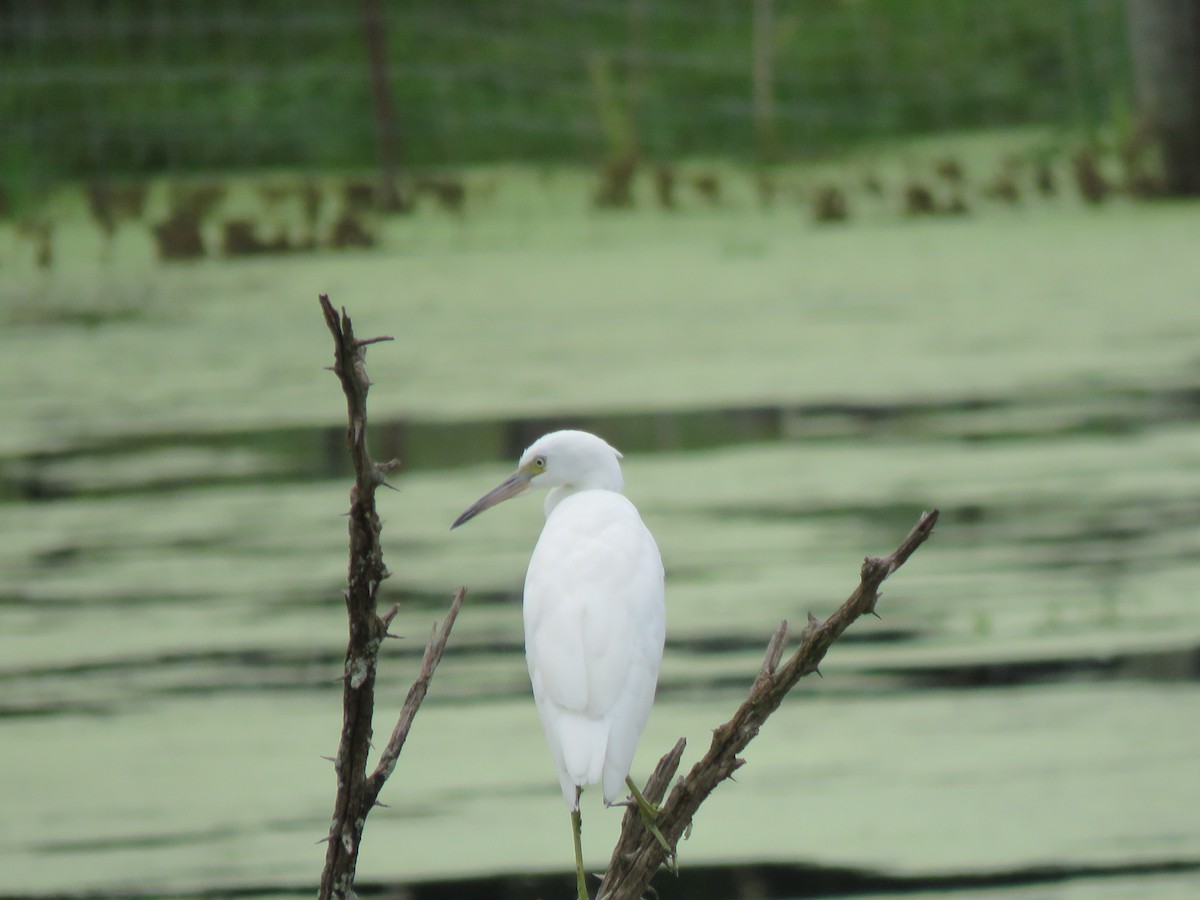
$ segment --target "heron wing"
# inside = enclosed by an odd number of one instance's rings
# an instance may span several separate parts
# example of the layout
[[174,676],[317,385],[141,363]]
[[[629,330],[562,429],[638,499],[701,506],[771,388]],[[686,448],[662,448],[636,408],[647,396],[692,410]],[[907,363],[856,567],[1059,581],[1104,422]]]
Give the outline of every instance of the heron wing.
[[662,651],[665,624],[662,563],[655,543],[629,500],[610,491],[584,491],[564,499],[552,512],[535,548],[526,579],[524,610],[527,661],[539,710],[556,761],[578,784],[599,781],[602,769],[621,768],[619,782],[625,777],[652,702]]

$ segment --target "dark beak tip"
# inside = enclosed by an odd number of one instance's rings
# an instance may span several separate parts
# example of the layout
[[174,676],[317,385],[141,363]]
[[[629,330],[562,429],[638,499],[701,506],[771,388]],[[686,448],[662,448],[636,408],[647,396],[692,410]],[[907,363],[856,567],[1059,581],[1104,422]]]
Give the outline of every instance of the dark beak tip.
[[473,508],[458,516],[451,525],[450,528],[451,532],[476,517],[478,511]]

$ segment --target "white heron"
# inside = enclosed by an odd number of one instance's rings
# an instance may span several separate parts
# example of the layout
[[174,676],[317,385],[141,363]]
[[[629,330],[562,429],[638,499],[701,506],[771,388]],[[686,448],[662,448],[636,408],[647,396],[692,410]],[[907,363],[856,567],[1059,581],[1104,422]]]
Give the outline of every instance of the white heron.
[[546,488],[545,524],[532,554],[525,581],[523,611],[527,663],[535,701],[565,801],[571,813],[579,898],[587,900],[582,863],[579,802],[583,786],[601,782],[605,804],[612,806],[627,785],[646,825],[670,852],[654,823],[656,808],[640,794],[629,775],[636,747],[653,703],[665,636],[664,574],[659,550],[635,507],[622,493],[621,454],[600,438],[586,432],[565,429],[542,436],[523,453],[514,474],[475,503],[454,522],[453,529],[496,504],[534,488]]

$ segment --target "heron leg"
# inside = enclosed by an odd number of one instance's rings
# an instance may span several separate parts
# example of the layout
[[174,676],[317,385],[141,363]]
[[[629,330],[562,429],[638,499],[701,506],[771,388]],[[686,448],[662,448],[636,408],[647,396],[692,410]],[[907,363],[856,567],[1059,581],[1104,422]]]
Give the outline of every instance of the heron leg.
[[577,881],[577,894],[578,900],[589,900],[585,882],[582,856],[581,835],[581,816],[579,808],[579,803],[581,788],[577,787],[576,792],[576,802],[571,814]]
[[660,813],[660,807],[647,799],[641,792],[633,781],[631,777],[626,776],[626,785],[630,789],[633,800],[637,806],[644,825],[663,848],[673,868],[674,864],[675,853],[659,829],[656,823]]

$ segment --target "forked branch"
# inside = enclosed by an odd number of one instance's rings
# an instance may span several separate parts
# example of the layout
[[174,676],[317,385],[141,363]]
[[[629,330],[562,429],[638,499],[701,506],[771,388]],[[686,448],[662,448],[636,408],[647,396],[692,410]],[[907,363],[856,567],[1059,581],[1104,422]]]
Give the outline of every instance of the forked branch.
[[[939,514],[937,509],[922,515],[910,533],[890,555],[884,558],[867,557],[862,564],[859,586],[830,617],[822,622],[810,613],[797,647],[781,667],[780,663],[788,636],[787,621],[781,622],[769,642],[763,665],[747,697],[729,721],[714,730],[709,750],[675,786],[663,804],[657,826],[673,849],[690,827],[694,814],[717,786],[746,762],[739,755],[800,679],[816,670],[829,648],[853,622],[866,613],[874,614],[882,582],[905,562],[931,534]],[[667,860],[666,851],[643,825],[637,810],[631,807],[623,819],[621,833],[597,896],[611,900],[634,900],[644,895],[654,874]],[[642,793],[657,803],[664,795],[678,767],[684,747],[683,738],[660,761]]]
[[325,294],[319,301],[334,341],[335,361],[332,369],[339,378],[348,403],[347,443],[355,474],[349,513],[349,559],[347,587],[344,593],[349,623],[349,637],[343,675],[343,725],[335,762],[337,792],[318,898],[322,900],[352,896],[358,855],[366,819],[393,768],[445,647],[466,590],[456,591],[442,628],[431,636],[420,670],[374,773],[367,775],[367,762],[372,740],[375,680],[379,649],[396,610],[377,614],[377,591],[389,573],[383,561],[380,539],[381,526],[375,503],[375,491],[399,462],[374,463],[366,445],[366,403],[370,382],[365,369],[366,346],[392,338],[355,339],[350,318],[343,308],[339,316]]

